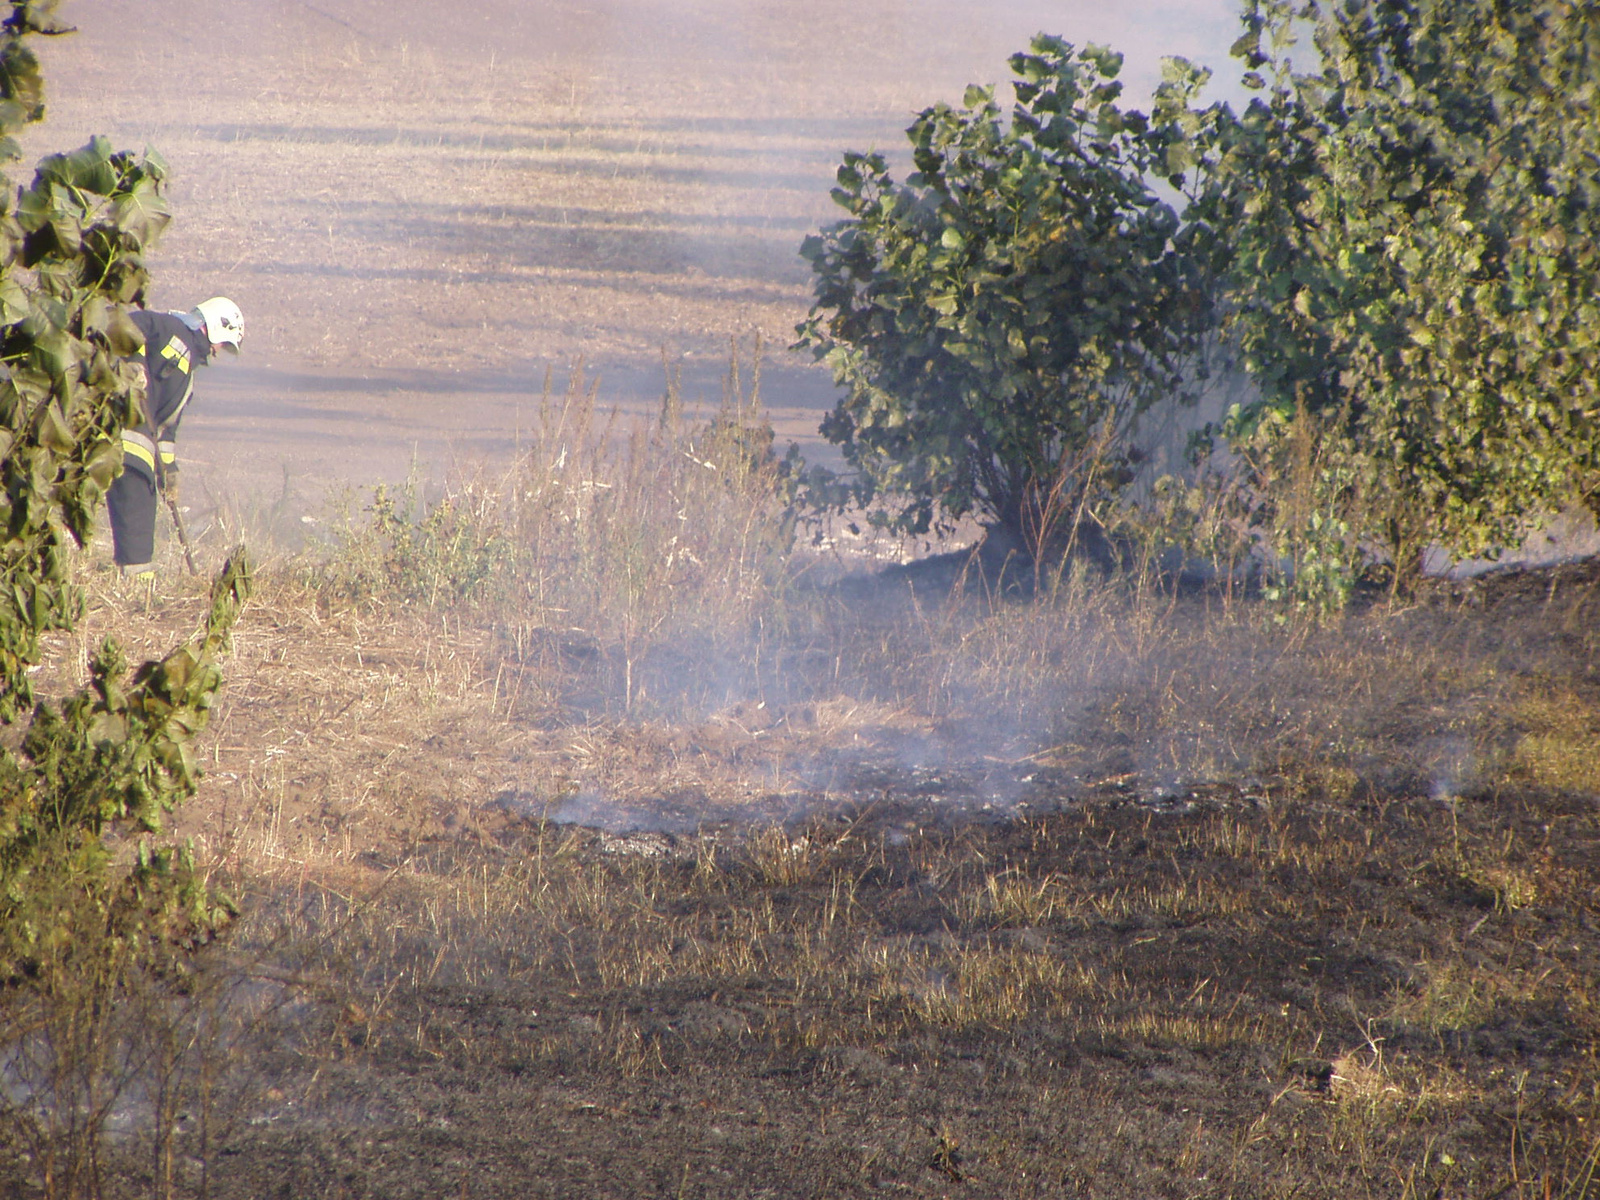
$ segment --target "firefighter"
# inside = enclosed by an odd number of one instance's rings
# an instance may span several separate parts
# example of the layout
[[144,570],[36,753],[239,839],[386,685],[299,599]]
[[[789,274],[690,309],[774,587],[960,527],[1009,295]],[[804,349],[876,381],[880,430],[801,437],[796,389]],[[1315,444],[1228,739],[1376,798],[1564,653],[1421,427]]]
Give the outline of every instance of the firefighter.
[[237,305],[227,298],[214,297],[186,313],[136,310],[128,315],[146,338],[143,359],[147,385],[141,423],[123,430],[124,470],[112,483],[108,495],[115,561],[125,575],[153,576],[154,538],[158,492],[176,507],[178,466],[175,451],[175,438],[179,422],[191,398],[195,370],[224,349],[236,355],[243,340],[243,316]]

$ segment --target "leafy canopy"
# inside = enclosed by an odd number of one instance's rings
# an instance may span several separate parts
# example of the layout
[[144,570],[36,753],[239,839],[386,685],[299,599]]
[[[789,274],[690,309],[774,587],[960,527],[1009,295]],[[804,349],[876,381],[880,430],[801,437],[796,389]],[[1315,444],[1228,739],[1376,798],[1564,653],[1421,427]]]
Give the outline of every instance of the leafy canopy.
[[[1420,547],[1431,540],[1465,556],[1517,542],[1529,522],[1596,488],[1600,441],[1600,8],[1573,0],[1357,0],[1337,4],[1250,0],[1236,50],[1262,94],[1237,121],[1217,124],[1205,218],[1226,232],[1228,326],[1264,398],[1236,416],[1238,444],[1283,442],[1297,408],[1320,424],[1325,463],[1314,508],[1343,527],[1347,561],[1375,542],[1402,571],[1416,569]],[[1315,69],[1297,74],[1290,61],[1298,33],[1312,33]]]
[[799,339],[830,366],[845,395],[821,426],[856,475],[819,493],[836,503],[890,501],[892,524],[919,533],[940,519],[975,512],[1022,532],[1037,532],[1047,495],[1071,512],[1114,488],[1121,474],[1123,439],[1140,412],[1175,389],[1204,322],[1206,297],[1178,215],[1154,190],[1158,179],[1180,188],[1194,162],[1182,124],[1206,75],[1174,59],[1152,118],[1119,107],[1121,56],[1043,36],[1010,60],[1016,102],[1007,119],[990,88],[970,87],[960,109],[941,104],[922,111],[908,130],[916,172],[897,185],[882,154],[846,154],[832,196],[850,215],[802,245],[814,271],[815,304]]

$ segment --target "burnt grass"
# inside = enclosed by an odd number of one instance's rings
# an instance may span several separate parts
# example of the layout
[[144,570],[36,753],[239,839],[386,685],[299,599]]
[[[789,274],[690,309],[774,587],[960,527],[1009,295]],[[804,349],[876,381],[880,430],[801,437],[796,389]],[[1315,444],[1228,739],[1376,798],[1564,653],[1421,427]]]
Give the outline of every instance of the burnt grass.
[[[381,1009],[326,1005],[277,1069],[305,1086],[298,1108],[234,1133],[214,1165],[218,1195],[434,1197],[438,1195],[1086,1195],[1540,1195],[1548,1178],[1567,1196],[1593,1192],[1595,1100],[1594,814],[1570,803],[1392,803],[1334,808],[1304,799],[1162,816],[1133,803],[1092,802],[1071,813],[957,829],[882,827],[871,813],[809,826],[804,837],[827,847],[784,883],[747,851],[729,850],[709,884],[703,865],[576,850],[568,864],[645,907],[668,955],[727,936],[753,908],[769,915],[760,971],[687,971],[668,981],[601,987],[597,930],[562,929],[567,971],[529,974],[515,969],[515,949],[533,929],[496,935],[507,980],[395,988]],[[802,992],[783,965],[807,930],[821,929],[842,887],[854,898],[845,943],[885,947],[924,977],[903,990],[873,987],[841,945],[837,982]],[[954,917],[951,898],[1000,876],[1092,899],[1087,909],[1023,922],[1000,912]],[[1485,847],[1526,874],[1542,899],[1516,910],[1460,860]],[[1091,978],[1073,995],[1047,995],[1020,965],[1036,959]],[[1032,995],[984,998],[985,968]],[[1461,990],[1409,1009],[1444,973]],[[971,1005],[938,1001],[966,989]]]
[[[1595,800],[1595,571],[1444,585],[1412,611],[1357,614],[1351,636],[1432,640],[1468,627],[1492,674],[1524,673],[1474,733],[1481,766],[1449,789],[1412,752],[1444,718],[1401,685],[1361,735],[1332,728],[1318,756],[1278,747],[1267,770],[1158,786],[1134,768],[1134,683],[1083,716],[1071,765],[998,768],[978,754],[933,774],[872,759],[835,768],[829,793],[772,796],[771,812],[810,813],[763,825],[710,824],[683,832],[599,830],[502,805],[494,822],[426,830],[342,873],[240,870],[230,877],[246,916],[149,1020],[208,1047],[178,1073],[184,1101],[169,1141],[172,1194],[262,1198],[1007,1196],[1012,1197],[1600,1197],[1600,809]],[[164,1195],[162,1140],[131,1132],[106,1139],[97,1184],[105,1196]],[[19,1154],[8,1194],[34,1194],[38,1172]],[[984,808],[996,770],[1023,802]],[[1281,655],[1319,654],[1313,640],[1289,640]]]
[[[227,1139],[214,1166],[219,1196],[846,1196],[880,1192],[928,1196],[1539,1195],[1593,1195],[1597,949],[1593,808],[1553,798],[1329,804],[1302,795],[1160,815],[1135,802],[1097,800],[1042,818],[906,830],[907,813],[859,813],[809,825],[788,872],[745,846],[684,859],[629,853],[603,838],[536,830],[502,848],[526,857],[557,835],[569,841],[563,866],[646,911],[630,914],[638,950],[716,960],[696,944],[751,936],[746,915],[760,911],[759,971],[685,970],[662,982],[602,985],[605,933],[579,926],[501,931],[476,952],[501,959],[502,979],[396,988],[383,998],[324,1005],[268,1074],[299,1081],[299,1099]],[[993,878],[1075,897],[1058,913],[952,912]],[[518,946],[539,935],[561,940],[564,971],[518,971]],[[839,959],[828,985],[796,984],[808,931]],[[1514,909],[1474,862],[1486,853],[1540,896]],[[856,956],[877,950],[907,979],[887,988]],[[828,916],[843,890],[852,898],[847,917]],[[452,852],[440,870],[473,871]]]

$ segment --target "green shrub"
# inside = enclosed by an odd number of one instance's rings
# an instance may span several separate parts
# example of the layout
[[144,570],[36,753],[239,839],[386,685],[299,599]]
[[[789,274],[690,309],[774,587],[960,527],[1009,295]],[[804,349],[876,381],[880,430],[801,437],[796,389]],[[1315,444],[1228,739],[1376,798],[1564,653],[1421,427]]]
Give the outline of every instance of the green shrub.
[[821,426],[856,474],[845,484],[814,476],[814,496],[839,504],[887,501],[895,527],[921,533],[941,518],[976,512],[1036,544],[1064,539],[1085,528],[1084,517],[1129,479],[1129,429],[1151,403],[1180,393],[1206,323],[1208,296],[1183,222],[1154,189],[1159,179],[1181,187],[1193,163],[1183,119],[1206,75],[1174,59],[1157,100],[1156,118],[1118,107],[1120,54],[1042,36],[1011,60],[1017,102],[1007,120],[991,89],[969,87],[963,109],[936,104],[908,128],[917,171],[898,185],[881,154],[846,154],[833,196],[850,216],[805,242],[802,251],[814,270],[816,304],[799,333],[847,392]]
[[[817,298],[800,340],[828,362],[847,393],[823,425],[856,475],[812,474],[811,497],[824,505],[885,500],[893,524],[922,531],[942,515],[978,512],[1037,543],[1103,513],[1128,475],[1134,419],[1157,399],[1182,398],[1186,366],[1209,332],[1220,332],[1262,393],[1227,418],[1244,536],[1276,575],[1275,594],[1321,612],[1340,608],[1365,570],[1378,563],[1408,586],[1431,543],[1462,557],[1494,552],[1576,497],[1600,506],[1600,158],[1600,16],[1590,3],[1250,0],[1235,50],[1258,97],[1238,116],[1226,104],[1193,105],[1206,73],[1173,59],[1151,116],[1117,108],[1119,56],[1042,37],[1012,61],[1017,102],[1007,121],[990,89],[969,88],[963,108],[931,107],[909,129],[917,171],[899,185],[880,155],[847,154],[834,195],[850,216],[806,242]],[[1294,70],[1290,50],[1309,32],[1312,69]],[[1153,190],[1160,178],[1185,194],[1177,213]]]
[[[1236,50],[1262,94],[1239,119],[1215,122],[1207,148],[1209,191],[1198,209],[1221,233],[1228,260],[1226,323],[1264,397],[1233,415],[1234,445],[1279,467],[1291,452],[1297,410],[1317,422],[1320,466],[1313,503],[1296,526],[1344,527],[1336,547],[1346,579],[1372,554],[1413,577],[1430,541],[1465,557],[1519,542],[1529,524],[1600,485],[1600,128],[1594,114],[1600,99],[1600,18],[1593,5],[1554,0],[1527,3],[1365,0],[1342,5],[1251,0]],[[1315,43],[1311,70],[1294,72],[1289,59],[1297,34],[1307,32]]]

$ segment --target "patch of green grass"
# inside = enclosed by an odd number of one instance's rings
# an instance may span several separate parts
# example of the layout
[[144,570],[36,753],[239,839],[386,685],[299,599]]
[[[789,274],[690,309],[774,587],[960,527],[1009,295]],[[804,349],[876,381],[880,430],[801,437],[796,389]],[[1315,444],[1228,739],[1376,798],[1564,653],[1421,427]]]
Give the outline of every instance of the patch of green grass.
[[1600,708],[1572,688],[1557,685],[1519,697],[1508,717],[1518,732],[1510,758],[1509,770],[1535,786],[1589,796],[1600,796]]

